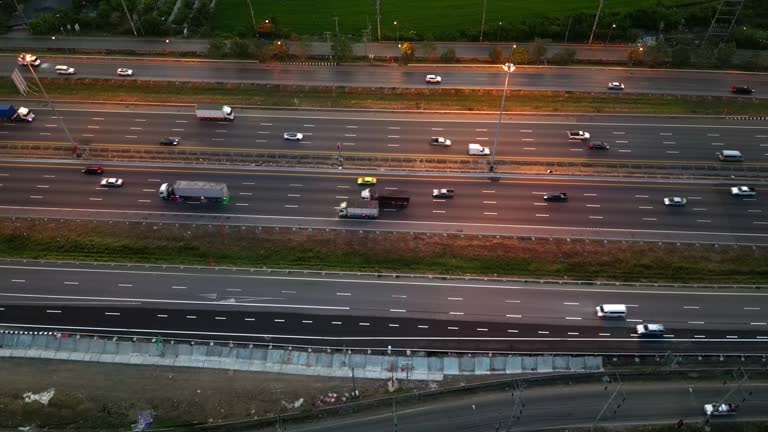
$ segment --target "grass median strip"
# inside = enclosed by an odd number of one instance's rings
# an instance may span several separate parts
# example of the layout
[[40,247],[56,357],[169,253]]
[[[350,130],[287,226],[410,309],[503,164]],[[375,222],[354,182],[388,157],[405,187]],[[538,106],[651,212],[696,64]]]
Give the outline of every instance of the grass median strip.
[[[148,81],[76,79],[72,80],[44,79],[43,83],[51,98],[120,102],[191,103],[223,103],[233,105],[243,105],[312,108],[353,108],[358,109],[498,111],[501,94],[500,90],[358,88],[199,83],[154,82]],[[727,110],[727,115],[768,115],[768,101],[758,99],[697,96],[635,95],[631,94],[530,91],[510,90],[507,97],[505,111],[566,113],[571,112],[600,113],[676,114],[722,115]],[[19,96],[14,85],[9,81],[0,85],[0,97],[15,98]]]
[[726,247],[619,242],[515,239],[506,237],[380,232],[305,230],[230,226],[218,224],[149,224],[88,221],[16,220],[0,220],[0,257],[85,261],[311,269],[353,271],[527,277],[567,280],[659,281],[682,283],[764,284],[768,277],[768,248]]

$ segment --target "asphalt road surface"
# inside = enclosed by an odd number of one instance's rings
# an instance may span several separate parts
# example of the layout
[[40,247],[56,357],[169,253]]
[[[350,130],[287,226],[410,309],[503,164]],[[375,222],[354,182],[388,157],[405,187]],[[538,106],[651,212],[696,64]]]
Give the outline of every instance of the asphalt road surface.
[[716,430],[719,424],[737,421],[765,421],[768,404],[764,382],[753,382],[736,390],[735,384],[683,383],[628,383],[623,385],[614,398],[608,401],[619,385],[615,382],[606,386],[588,385],[545,387],[526,389],[513,396],[512,392],[497,392],[451,398],[430,403],[392,407],[387,406],[373,412],[321,420],[307,424],[289,425],[290,430],[298,432],[354,432],[363,430],[371,432],[411,431],[472,432],[550,430],[563,430],[591,427],[605,406],[605,410],[596,427],[620,427],[654,425],[674,425],[682,418],[687,425],[702,425],[706,419],[703,409],[704,404],[720,401],[730,391],[734,390],[728,403],[738,403],[739,409],[734,416],[710,418],[710,426]]
[[[479,116],[379,113],[331,113],[256,111],[237,110],[235,122],[218,122],[198,121],[189,107],[171,107],[120,109],[109,106],[102,110],[58,109],[74,139],[80,144],[128,146],[138,151],[148,148],[158,148],[160,139],[167,136],[182,137],[181,148],[339,154],[357,154],[422,156],[484,159],[467,155],[467,144],[474,143],[490,147],[494,142],[497,120],[495,115]],[[617,116],[598,117],[586,116],[508,116],[503,124],[497,150],[498,158],[519,160],[630,162],[649,164],[676,164],[682,166],[704,165],[730,167],[735,165],[717,161],[716,152],[726,149],[742,151],[745,161],[736,166],[751,165],[768,166],[768,127],[764,122],[721,119]],[[35,109],[36,117],[32,123],[0,123],[0,142],[69,142],[51,110]],[[590,141],[603,141],[609,145],[609,150],[590,150],[587,141],[568,140],[568,130],[582,130],[591,134]],[[430,138],[440,136],[453,140],[450,147],[430,146]],[[283,140],[284,132],[301,132],[305,138],[300,142]]]
[[[253,223],[259,218],[292,218],[308,224],[330,225],[337,228],[362,227],[388,229],[385,223],[394,223],[403,229],[421,230],[428,228],[448,231],[455,224],[464,224],[463,232],[471,232],[473,224],[505,233],[506,227],[545,228],[551,233],[582,230],[607,231],[630,237],[638,233],[651,232],[672,238],[708,238],[719,235],[723,240],[757,243],[766,242],[768,206],[762,197],[735,197],[730,195],[731,183],[713,184],[641,181],[525,178],[507,178],[496,181],[478,178],[386,174],[378,177],[378,191],[406,193],[412,197],[408,208],[401,210],[382,209],[377,221],[338,219],[334,207],[357,199],[366,187],[357,185],[357,175],[333,171],[326,173],[183,168],[141,168],[133,166],[106,166],[104,176],[83,175],[78,164],[1,163],[0,168],[0,214],[19,215],[18,211],[31,211],[39,216],[64,216],[71,210],[84,211],[83,217],[99,219],[101,213],[114,212],[108,218],[118,220],[137,215],[148,221],[156,217],[179,216],[181,220],[209,222],[246,217]],[[160,184],[178,180],[204,180],[227,183],[233,198],[228,204],[198,204],[161,200],[157,194]],[[663,197],[683,196],[689,201],[686,207],[664,206]],[[432,198],[433,188],[455,188],[454,199]],[[546,202],[542,196],[549,192],[567,192],[568,202]],[[118,188],[100,187],[101,178],[123,178],[125,186]]]
[[[657,352],[764,353],[768,346],[768,325],[765,321],[768,295],[751,289],[712,290],[672,288],[585,287],[565,285],[526,285],[474,280],[435,280],[416,278],[381,278],[356,275],[334,275],[237,271],[179,268],[134,268],[92,265],[84,266],[6,262],[0,269],[0,326],[123,335],[163,335],[180,338],[311,344],[375,348],[386,347],[461,350],[496,350],[526,352]],[[605,320],[595,317],[595,306],[606,303],[626,304],[629,311],[626,320]],[[634,326],[644,323],[663,323],[668,329],[664,338],[648,339],[638,337]]]
[[[254,62],[199,61],[88,57],[50,57],[41,58],[42,64],[36,69],[41,77],[57,77],[61,79],[104,78],[135,80],[195,81],[326,86],[417,88],[449,88],[500,89],[504,87],[505,74],[500,67],[461,68],[448,66],[370,67],[366,66],[264,65]],[[607,89],[608,82],[619,81],[625,84],[625,93],[731,96],[731,85],[749,85],[756,90],[753,96],[740,96],[740,98],[764,97],[763,93],[768,87],[768,78],[763,74],[703,71],[638,70],[606,67],[546,68],[520,66],[510,76],[508,89],[598,92],[613,92]],[[58,65],[66,65],[76,69],[76,75],[57,75],[54,68]],[[442,84],[437,85],[425,83],[425,74],[438,73],[442,78]],[[116,68],[131,68],[136,74],[132,77],[117,77]],[[16,62],[13,56],[3,58],[10,66]],[[29,71],[21,69],[23,73],[31,78]]]

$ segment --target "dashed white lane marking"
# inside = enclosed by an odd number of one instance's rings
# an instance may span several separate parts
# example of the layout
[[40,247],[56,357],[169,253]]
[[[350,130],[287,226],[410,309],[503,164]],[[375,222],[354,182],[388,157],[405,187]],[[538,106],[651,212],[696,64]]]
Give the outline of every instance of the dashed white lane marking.
[[527,130],[528,129],[524,130],[520,130],[520,132],[526,133],[530,133],[534,131],[530,130]]
[[51,135],[51,133],[43,132],[38,133],[41,135],[49,135],[47,136]]
[[582,320],[582,318],[580,317],[565,317],[566,320]]
[[488,329],[486,328],[478,328],[475,330],[480,331],[488,331]]
[[356,145],[356,143],[350,142],[342,142],[342,145],[347,146],[352,146]]
[[250,204],[246,203],[235,203],[236,206],[247,206]]
[[522,301],[518,300],[505,300],[505,303],[519,303]]
[[547,214],[535,214],[536,217],[548,217],[551,215]]
[[186,129],[180,128],[173,128],[172,131],[183,131]]
[[257,131],[257,134],[268,134],[271,132],[267,131]]
[[447,327],[447,329],[452,330],[459,330],[459,327],[458,327],[451,326]]
[[549,334],[549,331],[539,331],[536,333],[541,334]]
[[288,197],[301,197],[301,195],[299,194],[287,194]]
[[387,138],[400,138],[400,136],[398,135],[388,135]]
[[93,118],[92,119],[92,120],[96,120],[103,121],[104,119],[105,118],[95,117]]
[[100,198],[89,198],[89,200],[94,201],[101,201],[104,199]]
[[484,137],[476,137],[475,140],[487,140],[490,138]]
[[514,330],[508,329],[507,332],[510,333],[516,333],[520,332],[518,330]]
[[661,143],[666,144],[676,144],[676,142],[674,141],[664,141]]
[[389,312],[400,312],[404,313],[407,311],[404,309],[390,309]]
[[695,221],[698,221],[696,222],[705,223],[710,223],[711,221],[712,220],[700,219]]
[[665,132],[661,132],[658,134],[666,136],[671,136],[672,134],[673,133]]
[[42,196],[29,196],[30,198],[37,199],[41,199],[44,197]]
[[524,147],[523,150],[536,150],[536,148],[528,147]]
[[635,198],[647,198],[650,196],[646,195],[634,195]]
[[534,139],[532,138],[522,138],[522,141],[531,142],[529,141],[534,141]]
[[475,131],[481,131],[483,132],[488,130],[486,129],[476,128]]
[[495,204],[498,202],[494,201],[483,201],[483,204]]
[[618,143],[625,144],[629,142],[625,140],[618,140],[614,142]]
[[365,322],[362,322],[358,323],[358,325],[363,326],[368,326],[371,324],[366,322]]
[[707,136],[714,137],[719,137],[720,135],[721,134],[713,133],[708,133]]
[[445,211],[443,210],[434,210],[431,212],[436,213],[445,213]]
[[388,147],[398,147],[401,145],[397,144],[387,144]]
[[339,296],[351,296],[351,293],[343,292],[337,292],[336,295]]
[[215,141],[224,141],[224,139],[222,138],[213,138],[210,140]]
[[610,333],[598,333],[599,336],[610,336]]
[[586,207],[590,207],[597,208],[601,207],[601,205],[597,204],[587,204]]
[[464,313],[463,312],[459,312],[449,311],[449,315],[464,315]]
[[340,325],[343,323],[339,321],[332,321],[331,324],[334,325]]
[[710,143],[714,146],[724,146],[725,143],[716,142],[712,142],[714,143]]
[[313,124],[304,124],[303,127],[315,127],[315,125]]
[[579,335],[579,333],[577,332],[569,332],[566,334],[571,335]]
[[79,285],[79,282],[69,281],[65,281],[64,284],[67,285]]
[[705,208],[694,208],[691,210],[696,211],[707,211],[707,209]]
[[498,215],[498,213],[492,212],[485,212],[482,214],[487,215]]
[[750,325],[766,325],[766,323],[764,322],[751,322]]
[[135,122],[146,122],[146,119],[134,119]]
[[418,325],[417,328],[424,329],[428,329],[429,327],[430,326],[422,325]]
[[581,303],[575,302],[563,302],[564,305],[578,305]]
[[130,135],[132,136],[125,136],[125,138],[139,138],[136,136]]
[[351,129],[356,129],[359,127],[355,125],[347,125],[346,128]]
[[170,288],[175,289],[187,289],[187,286],[173,286]]
[[603,217],[601,216],[589,216],[590,219],[603,219]]
[[622,152],[631,152],[631,150],[627,149],[620,149],[617,151]]
[[506,316],[505,314],[506,317],[511,318],[522,318],[522,315],[511,314],[507,314]]
[[642,220],[647,221],[657,221],[657,218],[642,218]]
[[19,283],[23,283],[27,281],[26,280],[16,279],[12,279],[11,282]]
[[61,310],[46,310],[46,313],[61,313]]
[[265,126],[270,126],[273,124],[271,123],[260,123],[260,125]]
[[761,310],[761,308],[759,307],[745,307],[742,309],[747,310]]
[[483,190],[482,193],[494,193],[497,191],[489,190]]
[[301,322],[305,324],[311,324],[314,322],[311,320],[302,320]]
[[678,154],[681,152],[677,151],[666,151],[667,154]]
[[186,120],[177,120],[174,122],[179,123],[188,123],[188,121]]
[[346,134],[343,136],[348,137],[355,137],[358,135],[354,134]]
[[401,128],[399,127],[395,127],[391,126],[389,127],[387,128],[389,129],[398,130]]
[[435,127],[431,128],[431,130],[440,131],[445,130],[442,128],[433,128]]
[[289,208],[297,208],[300,206],[296,205],[284,205],[284,207]]
[[400,295],[392,294],[394,295],[390,295],[394,298],[407,298],[407,295]]
[[625,132],[621,132],[616,131],[612,132],[615,135],[625,135]]
[[54,124],[47,124],[43,126],[47,127],[55,127],[58,125]]
[[653,206],[638,206],[639,209],[653,209]]
[[138,200],[137,201],[137,202],[148,203],[150,202],[150,200],[144,199],[140,199]]
[[683,306],[683,309],[698,309],[701,307],[695,306]]
[[130,130],[143,130],[143,128],[139,127],[130,127]]
[[97,126],[87,126],[88,129],[98,129],[101,127]]
[[94,137],[94,135],[92,134],[82,134],[83,137]]

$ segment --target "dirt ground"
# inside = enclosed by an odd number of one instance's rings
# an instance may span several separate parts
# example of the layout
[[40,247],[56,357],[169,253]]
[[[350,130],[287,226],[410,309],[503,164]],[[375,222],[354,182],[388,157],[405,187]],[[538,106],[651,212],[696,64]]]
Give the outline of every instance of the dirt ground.
[[[261,417],[288,412],[299,400],[304,399],[298,409],[306,409],[317,405],[321,398],[335,392],[339,402],[345,393],[353,392],[352,379],[185,368],[152,367],[61,361],[18,359],[0,359],[0,429],[35,426],[52,430],[73,429],[128,430],[141,410],[154,410],[155,426],[187,424],[194,422],[213,422]],[[465,382],[496,379],[501,377],[469,377],[438,382],[399,381],[400,390],[423,390],[456,385]],[[368,380],[356,379],[356,387],[362,399],[388,395],[387,380]],[[25,402],[24,393],[40,394],[54,388],[53,395],[46,405],[37,401]]]

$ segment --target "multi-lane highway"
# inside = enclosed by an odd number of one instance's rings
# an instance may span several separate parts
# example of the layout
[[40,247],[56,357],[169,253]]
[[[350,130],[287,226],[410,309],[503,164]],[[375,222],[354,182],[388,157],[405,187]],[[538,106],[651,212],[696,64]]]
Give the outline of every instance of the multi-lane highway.
[[[2,266],[0,326],[108,334],[163,335],[195,339],[290,342],[309,345],[467,350],[591,352],[710,352],[715,353],[764,352],[768,343],[768,324],[765,319],[768,295],[748,288],[719,291],[691,288],[640,288],[510,284],[496,281],[387,278],[345,274],[331,275],[285,272],[217,271],[189,268],[134,268],[107,266],[4,262]],[[609,321],[596,318],[595,306],[605,303],[626,303],[629,311],[626,320]],[[668,328],[666,337],[655,340],[639,340],[634,326],[641,323],[662,323]]]
[[[179,148],[320,153],[337,153],[341,144],[341,154],[409,155],[454,158],[467,158],[467,143],[491,146],[495,138],[496,122],[495,116],[443,116],[431,114],[282,112],[246,110],[238,111],[235,122],[203,122],[196,120],[190,107],[135,107],[127,110],[104,104],[92,110],[62,107],[59,111],[76,141],[81,144],[131,146],[136,149],[157,148],[162,137],[177,136],[183,138]],[[505,159],[535,161],[596,161],[729,166],[717,160],[716,152],[726,149],[742,151],[745,161],[736,165],[768,166],[768,127],[764,122],[705,118],[686,118],[619,116],[510,116],[505,119],[497,148],[498,156]],[[0,142],[68,142],[53,112],[36,108],[36,120],[28,124],[10,123],[0,124]],[[607,150],[590,150],[586,142],[567,139],[566,130],[581,129],[590,133],[592,140],[605,142],[611,147]],[[429,146],[432,136],[443,136],[454,141],[450,148]],[[284,141],[283,132],[301,132],[305,138],[300,142]]]
[[[609,403],[610,396],[617,388],[617,383],[606,386],[599,385],[541,387],[515,391],[516,398],[510,391],[463,395],[455,398],[445,399],[428,404],[397,406],[394,411],[390,406],[371,412],[321,420],[309,424],[291,425],[290,430],[301,432],[353,432],[363,430],[371,432],[388,432],[393,430],[393,424],[397,425],[396,430],[419,431],[439,430],[444,432],[475,431],[479,432],[496,431],[565,430],[587,428],[594,425],[602,410],[607,407],[597,423],[597,427],[618,428],[655,425],[671,427],[683,418],[686,425],[701,425],[705,420],[703,405],[719,401],[737,386],[719,383],[627,383],[622,386],[617,398]],[[753,382],[733,394],[733,401],[739,404],[738,414],[727,418],[712,418],[709,426],[716,429],[722,422],[732,426],[732,421],[765,421],[768,410],[768,400],[765,396],[765,382]],[[750,393],[749,397],[742,401],[743,395]]]
[[[257,62],[242,62],[92,57],[61,57],[49,56],[42,58],[43,62],[38,69],[40,76],[65,79],[94,78],[188,81],[230,82],[295,85],[416,88],[426,88],[425,73],[439,73],[443,78],[439,87],[452,88],[503,88],[505,78],[501,68],[479,66],[474,68],[443,66],[437,68],[428,66],[390,67],[343,66],[262,65]],[[675,94],[724,96],[733,96],[730,91],[732,85],[749,85],[757,90],[752,97],[764,97],[762,89],[768,88],[768,77],[762,74],[704,71],[641,70],[603,67],[545,68],[520,66],[510,75],[509,89],[608,92],[607,83],[614,81],[624,82],[626,93]],[[56,75],[54,67],[61,64],[76,68],[77,74],[69,76]],[[130,68],[136,72],[133,78],[121,78],[116,75],[116,68]],[[10,55],[6,60],[12,62]]]
[[[2,163],[0,167],[0,213],[6,215],[25,215],[28,210],[40,216],[69,216],[72,211],[79,211],[79,217],[107,219],[186,221],[192,214],[204,222],[226,217],[229,223],[266,223],[264,219],[279,219],[284,223],[323,227],[444,231],[530,234],[538,229],[553,235],[581,237],[601,232],[619,238],[732,242],[764,244],[768,242],[768,201],[758,197],[735,197],[730,195],[731,182],[701,183],[509,177],[490,181],[484,178],[385,174],[378,177],[380,190],[397,190],[412,195],[409,208],[399,211],[384,211],[378,221],[338,220],[334,206],[358,197],[364,188],[356,184],[357,174],[338,171],[309,172],[167,167],[106,166],[104,176],[122,178],[126,184],[120,188],[99,187],[101,177],[81,174],[79,164]],[[233,200],[227,205],[197,205],[163,200],[158,197],[159,184],[178,180],[205,180],[228,183]],[[689,206],[678,208],[664,206],[663,199],[671,196],[687,197]],[[449,187],[457,190],[454,199],[432,198],[432,189]],[[546,192],[566,192],[570,197],[567,202],[547,202],[542,198]]]

